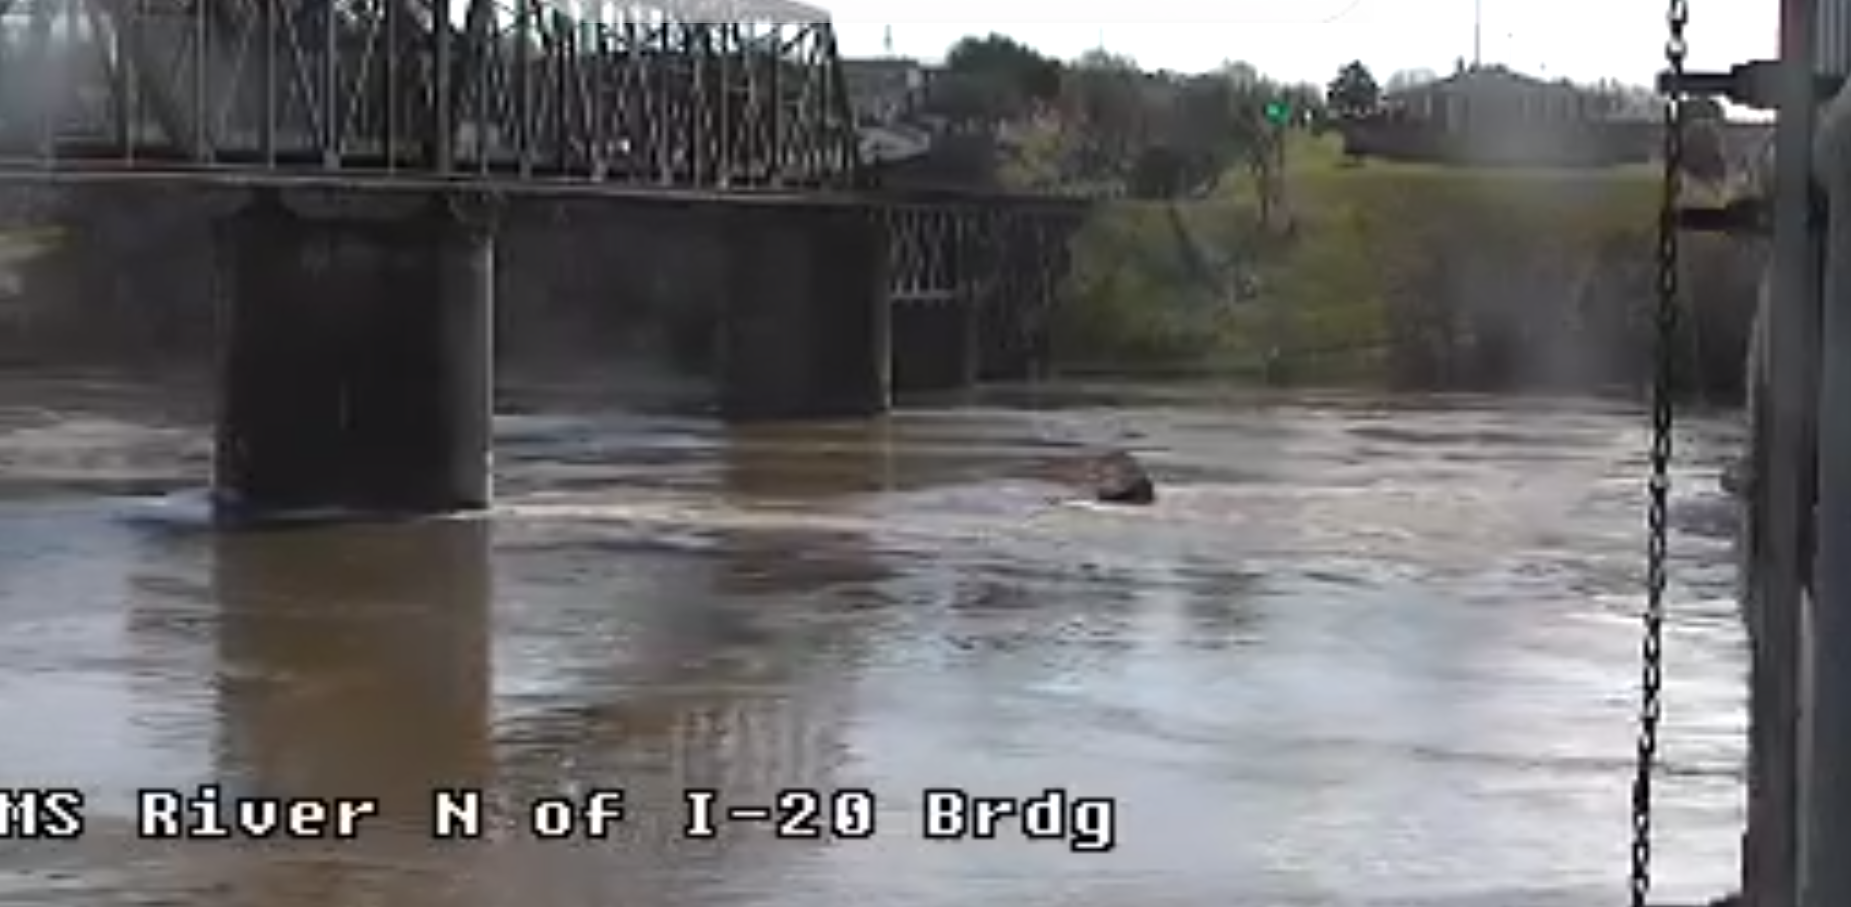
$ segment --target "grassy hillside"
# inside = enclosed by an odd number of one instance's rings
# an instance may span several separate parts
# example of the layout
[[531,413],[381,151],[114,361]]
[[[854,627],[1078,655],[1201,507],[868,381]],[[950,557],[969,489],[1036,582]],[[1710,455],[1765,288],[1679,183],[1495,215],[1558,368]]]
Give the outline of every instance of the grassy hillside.
[[[1346,164],[1333,143],[1303,138],[1289,148],[1285,195],[1292,228],[1261,228],[1252,183],[1232,175],[1212,197],[1176,204],[1124,202],[1108,205],[1077,238],[1073,301],[1057,327],[1057,353],[1069,367],[1181,368],[1288,373],[1316,379],[1382,379],[1441,386],[1573,385],[1627,383],[1640,379],[1648,361],[1659,177],[1653,168],[1578,171],[1474,170],[1384,163]],[[1687,237],[1684,276],[1697,330],[1685,336],[1685,357],[1713,362],[1718,373],[1745,331],[1758,260],[1757,251],[1702,237]]]

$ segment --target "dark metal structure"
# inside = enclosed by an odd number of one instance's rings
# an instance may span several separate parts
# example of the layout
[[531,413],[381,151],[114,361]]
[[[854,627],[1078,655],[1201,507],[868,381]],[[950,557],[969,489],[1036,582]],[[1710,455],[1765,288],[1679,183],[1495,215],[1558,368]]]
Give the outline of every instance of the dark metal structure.
[[[1843,467],[1851,450],[1851,370],[1846,364],[1851,332],[1843,300],[1851,289],[1851,233],[1843,229],[1851,186],[1844,163],[1851,155],[1851,28],[1845,0],[1780,0],[1780,55],[1718,72],[1685,72],[1689,0],[1666,0],[1668,70],[1659,82],[1668,99],[1660,251],[1659,368],[1666,375],[1677,332],[1679,226],[1770,240],[1748,367],[1748,433],[1744,456],[1726,483],[1742,500],[1741,605],[1750,645],[1748,804],[1740,894],[1717,902],[1762,907],[1836,907],[1851,898],[1851,811],[1851,786],[1843,769],[1851,748],[1851,662],[1834,651],[1851,639],[1851,561],[1828,554],[1851,540],[1851,480]],[[1719,95],[1739,104],[1778,111],[1772,158],[1755,197],[1719,210],[1681,209],[1679,167],[1687,98]],[[1663,377],[1654,420],[1650,553],[1639,765],[1634,791],[1633,905],[1644,904],[1651,888],[1651,820],[1668,554],[1666,512],[1674,425]]]
[[987,314],[1014,338],[1043,322],[1064,268],[1064,243],[1086,201],[979,195],[920,198],[875,189],[879,175],[862,166],[860,141],[828,14],[792,0],[0,0],[0,182],[125,182],[423,193],[480,193],[503,198],[582,197],[676,204],[840,204],[864,209],[887,236],[889,284],[894,305],[981,301],[1020,312]]
[[966,336],[976,361],[964,364],[964,376],[944,378],[954,384],[993,378],[1018,379],[1039,373],[1048,365],[1050,327],[1070,266],[1069,239],[1084,221],[1091,205],[1084,200],[1052,197],[1000,196],[987,203],[964,200],[902,199],[872,209],[889,241],[889,297],[902,323],[916,323],[911,313],[922,313],[929,322],[951,317],[962,325],[951,329]]
[[82,174],[230,171],[249,177],[337,175],[348,181],[429,177],[471,183],[556,181],[690,189],[849,187],[856,179],[858,144],[827,14],[789,0],[569,0],[0,0],[0,168]]

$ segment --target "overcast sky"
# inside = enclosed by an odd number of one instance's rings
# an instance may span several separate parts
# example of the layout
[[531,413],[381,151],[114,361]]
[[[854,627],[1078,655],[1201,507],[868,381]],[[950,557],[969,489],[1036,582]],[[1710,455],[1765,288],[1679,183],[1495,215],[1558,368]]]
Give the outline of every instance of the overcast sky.
[[[1382,78],[1399,69],[1450,70],[1455,59],[1472,57],[1474,0],[1118,0],[939,0],[927,3],[892,0],[822,0],[836,24],[843,52],[851,56],[880,55],[889,31],[897,54],[935,60],[958,36],[996,31],[1066,59],[1098,46],[1133,57],[1145,67],[1199,72],[1226,60],[1245,60],[1273,77],[1325,83],[1343,63],[1359,58]],[[1483,0],[1483,59],[1537,75],[1587,81],[1605,77],[1645,85],[1663,68],[1664,8],[1657,0]],[[1717,67],[1774,54],[1778,5],[1768,1],[1725,0],[1719,3],[1693,3],[1692,60],[1699,67]]]

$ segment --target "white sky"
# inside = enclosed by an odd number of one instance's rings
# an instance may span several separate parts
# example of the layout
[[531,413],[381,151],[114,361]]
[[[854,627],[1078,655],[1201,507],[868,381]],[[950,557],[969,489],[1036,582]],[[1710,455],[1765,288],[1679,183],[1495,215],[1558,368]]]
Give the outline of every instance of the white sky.
[[[1245,60],[1276,79],[1325,83],[1348,61],[1359,58],[1382,80],[1396,70],[1418,68],[1449,72],[1456,57],[1472,57],[1474,0],[1118,0],[1109,4],[1100,0],[812,0],[830,11],[845,56],[882,55],[886,30],[891,28],[895,53],[934,61],[960,36],[998,31],[1053,55],[1068,59],[1097,46],[1135,58],[1144,67],[1198,72],[1228,60]],[[1663,67],[1664,9],[1661,0],[1477,0],[1483,4],[1483,60],[1545,77],[1589,81],[1604,77],[1646,86]],[[1694,2],[1689,36],[1693,68],[1720,68],[1746,60],[1774,56],[1778,15],[1774,0],[1724,0],[1718,3]]]

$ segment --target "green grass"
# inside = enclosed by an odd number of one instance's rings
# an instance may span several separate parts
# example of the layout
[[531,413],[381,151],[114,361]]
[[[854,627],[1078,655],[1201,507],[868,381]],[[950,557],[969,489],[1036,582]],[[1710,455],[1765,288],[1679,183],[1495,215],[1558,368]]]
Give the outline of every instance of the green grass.
[[[1524,304],[1566,306],[1596,268],[1596,279],[1622,285],[1650,266],[1660,188],[1658,171],[1642,166],[1596,170],[1460,168],[1434,165],[1346,161],[1336,140],[1299,135],[1287,146],[1286,201],[1297,227],[1291,236],[1259,226],[1255,187],[1244,172],[1229,173],[1212,197],[1177,205],[1189,235],[1211,265],[1236,261],[1259,278],[1264,293],[1251,303],[1231,303],[1227,287],[1210,285],[1170,228],[1166,203],[1116,202],[1104,206],[1077,238],[1071,300],[1057,326],[1057,348],[1062,359],[1139,365],[1187,363],[1211,371],[1256,371],[1272,350],[1285,350],[1295,371],[1319,375],[1367,373],[1379,365],[1387,349],[1407,342],[1409,324],[1440,319],[1463,298],[1523,290]],[[1694,259],[1715,248],[1698,243]]]

